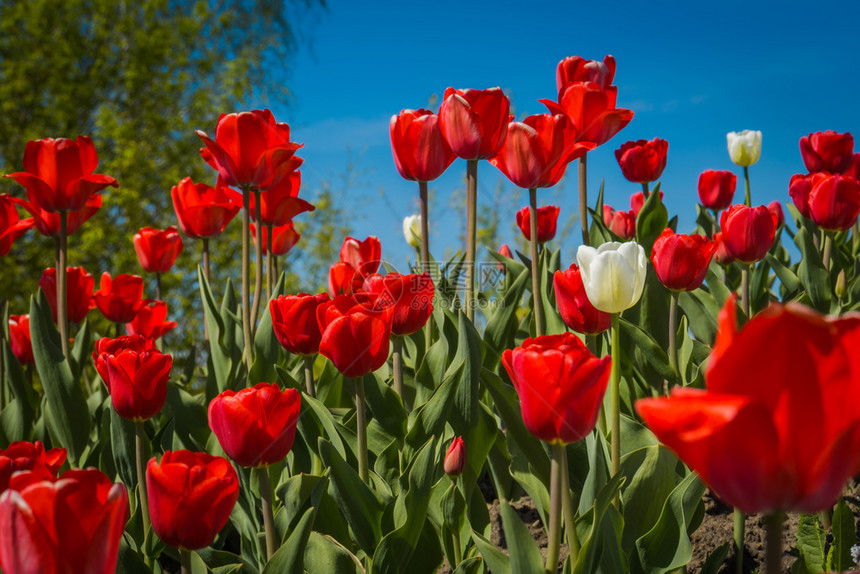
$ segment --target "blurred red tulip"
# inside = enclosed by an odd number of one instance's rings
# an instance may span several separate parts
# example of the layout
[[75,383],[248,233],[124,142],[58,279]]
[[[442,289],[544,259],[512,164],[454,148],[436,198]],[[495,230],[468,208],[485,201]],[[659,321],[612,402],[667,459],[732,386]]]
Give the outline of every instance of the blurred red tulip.
[[428,273],[404,275],[392,272],[384,276],[377,274],[372,275],[365,280],[363,287],[365,292],[379,295],[379,305],[393,307],[392,330],[393,334],[402,336],[409,335],[418,331],[425,325],[434,310],[433,301],[435,290],[433,282]]
[[615,74],[616,64],[613,56],[607,55],[602,62],[595,60],[587,60],[578,56],[569,56],[560,61],[557,67],[556,76],[559,99],[567,87],[571,84],[579,82],[593,82],[604,88],[611,86]]
[[113,278],[105,271],[100,278],[100,289],[94,293],[93,297],[97,307],[108,320],[115,323],[128,323],[132,321],[143,305],[143,280],[140,276],[125,274],[121,274]]
[[840,134],[831,130],[811,133],[807,136],[801,137],[799,142],[801,155],[806,168],[810,173],[819,172],[842,173],[850,167],[853,159],[853,152],[854,140],[852,134],[848,133]]
[[667,162],[668,142],[662,139],[656,138],[652,140],[644,140],[628,141],[615,151],[615,155],[624,176],[628,180],[635,183],[640,183],[657,181],[663,173]]
[[860,471],[860,387],[856,384],[860,370],[860,317],[827,318],[799,304],[773,305],[751,318],[741,331],[737,331],[734,299],[729,300],[720,315],[717,341],[705,371],[706,390],[675,388],[670,398],[637,400],[636,408],[652,431],[707,483],[719,498],[748,514],[778,511],[813,513],[831,506],[838,498],[846,482]]
[[833,231],[849,229],[856,221],[860,210],[860,186],[857,181],[850,177],[820,172],[804,176],[799,174],[792,177],[789,188],[789,194],[801,214],[810,219],[824,230]]
[[58,479],[46,479],[35,473],[21,473],[12,478],[9,488],[0,497],[0,565],[6,574],[65,574],[70,573],[113,574],[116,568],[122,533],[129,517],[128,494],[124,484],[114,483],[98,469],[91,468],[84,470],[69,470]]
[[510,120],[510,101],[499,87],[482,90],[469,89],[459,90],[448,87],[445,92],[439,114],[439,125],[444,138],[458,157],[469,160],[488,159],[496,154],[504,142]]
[[439,116],[425,109],[413,110],[405,109],[398,115],[392,116],[390,122],[390,140],[396,168],[403,178],[413,181],[432,181],[439,177],[457,157],[442,134]]
[[[294,171],[284,177],[280,183],[268,190],[261,193],[261,219],[264,224],[279,227],[289,224],[296,215],[315,210],[315,206],[298,197],[301,180],[301,171]],[[256,223],[256,202],[255,195],[251,194],[250,199],[250,216]],[[233,195],[241,202],[241,193],[230,190]]]
[[96,366],[110,394],[113,408],[122,417],[131,420],[146,420],[158,414],[164,405],[172,362],[172,356],[163,354],[138,335],[113,339],[103,338],[96,343]]
[[17,210],[14,205],[19,202],[15,200],[7,194],[0,194],[0,256],[6,256],[9,252],[15,240],[28,230],[34,226],[34,218],[21,219]]
[[722,232],[718,232],[713,236],[713,241],[717,247],[714,254],[714,260],[720,265],[724,267],[731,265],[734,261],[733,256],[727,251],[723,237]]
[[20,364],[34,364],[35,362],[31,340],[29,315],[10,315],[8,321],[10,344],[12,352],[15,356]]
[[301,404],[300,392],[292,388],[282,390],[274,383],[260,383],[251,388],[242,389],[238,393],[228,389],[217,396],[209,403],[208,412],[209,425],[227,456],[240,466],[256,468],[265,467],[283,460],[292,448]]
[[[94,277],[82,267],[67,267],[67,313],[68,321],[76,323],[84,320],[90,309],[95,307],[93,300]],[[48,268],[43,273],[38,285],[45,294],[52,311],[52,317],[56,324],[57,318],[56,269]]]
[[27,189],[28,195],[40,208],[48,212],[75,211],[84,208],[91,196],[108,186],[118,187],[116,180],[110,176],[93,173],[98,165],[98,158],[92,141],[87,136],[78,136],[77,140],[48,138],[27,142],[23,160],[24,171],[4,176],[12,178]]
[[[555,237],[557,229],[557,221],[560,210],[558,206],[549,205],[537,208],[537,240],[540,244],[551,240]],[[516,223],[528,241],[531,241],[530,214],[530,207],[526,206],[516,213]]]
[[844,170],[842,174],[848,177],[855,179],[855,181],[860,181],[860,153],[855,153],[852,157],[849,167]]
[[498,168],[516,185],[526,189],[551,187],[558,183],[563,175],[568,163],[581,156],[594,147],[592,143],[577,143],[575,127],[565,115],[538,114],[527,117],[521,122],[509,122],[507,136],[498,152],[490,159],[490,163]]
[[385,363],[388,357],[393,314],[392,307],[386,307],[380,310],[346,295],[338,295],[328,302],[317,307],[317,318],[322,335],[319,352],[331,360],[340,373],[345,377],[359,377],[377,370]]
[[125,325],[128,335],[140,335],[154,340],[163,336],[177,327],[178,323],[174,321],[167,321],[168,308],[166,302],[155,300],[144,300],[143,305],[133,320]]
[[616,108],[617,86],[602,87],[599,83],[589,82],[576,82],[566,86],[556,102],[545,99],[539,101],[544,103],[552,114],[564,114],[573,122],[577,131],[577,142],[590,142],[596,145],[601,145],[613,137],[633,119],[633,111]]
[[164,543],[172,547],[196,550],[210,546],[229,518],[239,495],[239,481],[237,472],[227,459],[202,452],[179,451],[165,451],[159,464],[154,457],[147,464],[146,480],[150,516],[153,530]]
[[43,479],[55,478],[66,460],[67,452],[65,448],[53,448],[46,451],[42,442],[38,440],[34,442],[18,441],[12,442],[5,450],[0,448],[0,492],[7,489],[13,473],[21,471],[28,471]]
[[329,301],[329,296],[325,293],[314,295],[301,293],[297,295],[280,296],[270,301],[269,306],[274,332],[280,344],[291,353],[301,355],[313,355],[319,352],[321,333],[316,313],[319,306]]
[[214,188],[204,183],[195,184],[190,177],[186,177],[171,189],[171,194],[174,208],[180,228],[189,238],[205,238],[220,235],[229,223],[241,208],[241,201],[237,202],[231,195],[226,192],[228,188],[221,183]]
[[[43,210],[32,198],[28,191],[30,201],[14,200],[30,213],[36,229],[40,234],[50,237],[60,237],[60,215]],[[103,201],[102,194],[93,194],[86,202],[83,209],[67,212],[67,236],[72,235],[101,208]]]
[[[298,242],[301,236],[295,229],[294,223],[291,221],[284,225],[272,228],[272,255],[279,256],[287,254]],[[268,250],[268,227],[264,226],[262,229],[262,254],[267,256]],[[256,225],[252,222],[250,225],[250,232],[255,245],[256,243]]]
[[636,215],[632,212],[617,211],[608,205],[603,205],[603,217],[604,223],[613,233],[624,241],[634,238],[636,233]]
[[278,184],[301,165],[302,160],[294,155],[302,145],[290,141],[290,126],[285,123],[278,123],[271,112],[267,109],[220,115],[216,128],[215,141],[199,129],[196,133],[206,145],[200,153],[210,166],[216,169],[226,185],[243,188],[248,187],[263,190],[269,189]]
[[444,460],[443,467],[446,474],[451,477],[457,477],[464,472],[467,460],[463,438],[459,436],[454,438],[447,451]]
[[777,199],[768,204],[767,208],[771,215],[774,220],[776,229],[779,230],[780,226],[784,225],[785,218],[781,203]]
[[705,170],[700,174],[698,182],[698,193],[701,204],[706,208],[716,211],[720,211],[726,209],[731,204],[736,188],[737,180],[737,176],[730,171],[714,170]]
[[330,268],[328,282],[329,296],[334,297],[340,294],[352,295],[355,289],[354,280],[356,273],[354,269],[348,264],[343,262],[336,262]]
[[[639,213],[643,207],[646,200],[643,192],[637,192],[632,194],[630,198],[631,212],[629,212],[633,215],[634,219],[638,218]],[[663,201],[664,195],[663,191],[660,191],[659,194],[661,202]]]
[[170,270],[183,247],[182,239],[176,227],[171,226],[164,230],[159,230],[148,227],[142,228],[133,238],[134,249],[140,263],[144,270],[150,273],[164,273]]
[[563,321],[571,329],[578,332],[588,334],[598,334],[608,329],[611,325],[611,314],[598,310],[590,303],[584,288],[580,270],[577,264],[573,264],[565,271],[556,271],[553,278],[553,284],[557,306]]
[[670,228],[666,228],[654,242],[651,256],[651,260],[659,280],[668,289],[675,291],[691,291],[700,287],[707,272],[712,257],[717,248],[716,244],[703,235],[691,235],[677,234]]
[[765,206],[751,207],[743,205],[733,205],[722,212],[721,218],[722,240],[727,251],[734,260],[747,264],[762,260],[773,244],[775,237],[776,225],[773,217]]
[[559,335],[550,335],[526,339],[519,348],[505,350],[502,355],[502,362],[519,396],[522,415],[526,428],[532,435],[547,442],[567,444],[580,440],[594,429],[610,375],[611,359],[608,355],[598,359],[590,353],[583,342],[571,332]]
[[498,253],[506,257],[511,259],[513,258],[513,254],[510,248],[507,244],[504,244],[499,247]]

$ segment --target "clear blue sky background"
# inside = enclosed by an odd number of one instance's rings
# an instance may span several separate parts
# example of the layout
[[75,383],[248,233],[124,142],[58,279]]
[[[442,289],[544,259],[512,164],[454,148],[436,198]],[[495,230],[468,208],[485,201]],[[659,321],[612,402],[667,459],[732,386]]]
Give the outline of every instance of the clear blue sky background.
[[[727,158],[725,133],[749,128],[763,131],[763,158],[750,169],[754,204],[788,200],[787,188],[790,175],[804,171],[797,140],[810,132],[829,129],[860,135],[857,20],[860,10],[854,2],[676,2],[513,2],[471,3],[448,0],[429,3],[332,1],[310,33],[311,43],[300,51],[288,80],[294,101],[288,109],[273,109],[277,118],[293,125],[295,141],[303,142],[305,193],[309,194],[325,179],[337,188],[350,161],[357,171],[346,196],[356,236],[379,235],[385,256],[401,263],[411,253],[402,240],[401,219],[417,209],[417,184],[401,179],[393,165],[388,134],[389,117],[402,109],[425,107],[433,94],[440,96],[448,86],[463,88],[503,87],[510,95],[517,118],[546,111],[537,99],[556,97],[555,72],[557,62],[570,54],[598,60],[608,53],[617,59],[618,106],[634,110],[634,120],[612,140],[589,154],[589,191],[592,200],[603,177],[606,181],[606,203],[628,210],[629,196],[641,188],[623,179],[613,152],[627,140],[660,137],[669,141],[668,164],[661,181],[669,211],[680,215],[680,232],[693,229],[698,174],[706,168],[742,171]],[[466,162],[458,160],[432,185],[431,232],[434,254],[456,251],[463,213],[447,207],[452,190],[462,186]],[[575,164],[559,191],[540,190],[538,202],[560,204],[564,220],[577,212]],[[487,201],[501,178],[513,199],[516,189],[493,167],[482,161],[479,170],[479,200]],[[580,231],[575,227],[563,243],[562,265],[572,262]],[[503,225],[502,242],[514,243],[514,227]],[[514,221],[514,207],[505,207],[503,218]],[[525,206],[528,197],[521,192],[513,206]]]

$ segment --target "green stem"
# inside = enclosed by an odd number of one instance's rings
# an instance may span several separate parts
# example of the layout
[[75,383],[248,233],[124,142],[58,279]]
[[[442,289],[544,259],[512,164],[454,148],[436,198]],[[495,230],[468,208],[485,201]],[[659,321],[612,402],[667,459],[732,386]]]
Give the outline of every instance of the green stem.
[[391,339],[392,343],[393,380],[393,386],[394,390],[402,400],[403,394],[402,354],[402,346],[403,344],[402,337],[394,334]]
[[833,508],[829,507],[819,512],[819,517],[821,521],[823,529],[829,533],[832,528],[832,516]]
[[315,385],[313,371],[314,355],[308,355],[303,357],[303,363],[306,387],[306,391],[310,397],[316,398]]
[[[612,358],[611,371],[611,453],[612,473],[613,477],[620,472],[620,353],[620,328],[619,313],[611,313],[611,331],[612,335],[611,354]],[[620,500],[617,494],[614,503],[616,507],[620,507]]]
[[191,561],[191,551],[183,548],[180,548],[179,550],[181,562],[181,574],[192,574]]
[[[5,331],[8,325],[0,325],[0,413],[4,409],[6,402],[6,388],[5,365]],[[5,302],[0,299],[0,319],[5,319]]]
[[823,264],[826,270],[830,271],[830,265],[832,253],[833,238],[830,232],[824,230],[823,237],[823,252],[822,256]]
[[561,518],[563,509],[562,499],[563,471],[562,464],[564,456],[564,445],[560,443],[552,443],[550,494],[550,511],[549,526],[547,534],[548,538],[547,555],[545,565],[546,573],[554,574],[557,570],[560,551]]
[[[204,273],[207,283],[211,281],[210,275],[209,238],[205,236],[202,240],[202,260]],[[203,313],[204,331],[204,335],[205,341],[209,341],[208,327],[205,310],[205,308]]]
[[642,182],[643,195],[644,199],[648,198],[650,194],[649,189],[649,182],[645,181],[647,182]]
[[575,517],[571,495],[568,468],[566,447],[562,447],[562,453],[563,457],[561,461],[562,475],[563,480],[562,489],[562,498],[564,525],[566,538],[570,555],[570,564],[575,565],[577,561],[580,547],[575,524]]
[[267,557],[267,561],[272,559],[272,557],[278,548],[277,537],[275,529],[273,506],[272,502],[273,498],[272,489],[267,467],[260,467],[256,469],[259,478],[262,509],[264,523]]
[[467,216],[466,271],[465,302],[467,319],[474,322],[475,304],[475,260],[477,235],[476,228],[477,193],[477,176],[478,160],[467,160]]
[[143,420],[135,420],[135,438],[136,466],[138,485],[139,501],[143,525],[144,541],[149,537],[150,523],[146,482],[146,438]]
[[750,317],[750,277],[749,279],[751,265],[741,264],[741,293],[742,309],[748,320]]
[[267,250],[266,263],[267,261],[266,270],[266,294],[267,300],[271,300],[272,296],[274,277],[274,265],[273,244],[273,225],[267,225]]
[[776,512],[765,516],[766,534],[766,565],[765,574],[780,574],[782,571],[782,560],[783,524],[785,516],[782,512]]
[[354,377],[356,413],[356,427],[358,454],[358,473],[361,480],[368,484],[369,481],[367,440],[365,395],[363,381],[363,377]]
[[66,211],[59,211],[60,227],[57,268],[57,318],[63,354],[67,361],[70,360],[69,335],[69,329],[67,317],[67,221],[68,215]]
[[711,239],[714,238],[719,229],[719,210],[713,210],[714,218],[711,227]]
[[587,152],[579,158],[579,206],[582,231],[582,237],[583,245],[590,245],[590,240],[588,224],[587,184]]
[[242,317],[244,352],[244,356],[247,368],[249,373],[253,363],[252,348],[249,282],[250,268],[250,195],[251,191],[248,187],[243,188],[242,245]]
[[256,328],[260,301],[262,293],[263,268],[262,251],[262,229],[263,225],[261,221],[261,191],[254,190],[255,206],[256,237],[255,248],[255,279],[253,299],[250,321],[251,323],[251,338],[253,339]]
[[[429,242],[429,208],[428,183],[423,181],[419,181],[419,193],[421,228],[421,239],[420,252],[421,268],[424,273],[432,274],[431,269]],[[425,349],[430,347],[432,336],[432,321],[428,320],[424,327],[425,343]]]
[[677,341],[677,317],[679,292],[675,291],[671,291],[669,314],[669,331],[668,348],[670,364],[679,382],[681,380],[678,362]]
[[745,521],[744,513],[735,507],[734,512],[733,536],[736,555],[736,574],[743,574],[744,541]]
[[744,166],[745,191],[745,205],[749,207],[751,206],[751,199],[750,186],[749,173],[748,166]]
[[530,249],[532,282],[533,302],[536,332],[536,336],[541,336],[545,334],[543,311],[541,303],[540,278],[538,255],[537,226],[537,201],[536,188],[529,189],[530,203]]

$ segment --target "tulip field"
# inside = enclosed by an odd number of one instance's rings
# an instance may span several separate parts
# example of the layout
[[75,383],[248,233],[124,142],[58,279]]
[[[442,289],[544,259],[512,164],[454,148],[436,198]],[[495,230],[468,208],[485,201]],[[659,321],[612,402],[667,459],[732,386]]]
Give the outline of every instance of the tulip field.
[[[68,256],[77,230],[124,189],[122,180],[100,172],[96,146],[86,134],[29,141],[0,198],[0,257],[40,234],[54,238],[56,250],[25,307],[0,292],[5,315],[0,330],[0,574],[518,573],[607,574],[837,572],[856,570],[860,551],[853,477],[860,472],[860,163],[851,133],[815,132],[799,138],[799,155],[809,173],[787,176],[784,199],[760,206],[750,177],[766,147],[758,130],[729,131],[724,166],[704,166],[683,215],[668,212],[660,186],[670,144],[664,139],[619,141],[634,113],[617,107],[616,59],[589,60],[576,56],[559,61],[546,112],[516,120],[502,89],[446,89],[438,110],[405,109],[390,118],[393,170],[417,185],[419,212],[403,221],[404,238],[343,237],[324,292],[287,292],[281,255],[303,246],[294,224],[320,210],[301,195],[302,146],[268,109],[224,114],[187,136],[200,144],[200,157],[170,158],[176,162],[207,162],[212,181],[182,179],[159,202],[176,213],[176,227],[140,229],[130,240],[142,269],[85,269]],[[529,195],[529,206],[511,215],[530,248],[477,250],[477,177],[497,170]],[[464,244],[451,261],[441,261],[430,224],[429,185],[447,170],[465,175]],[[198,256],[194,297],[203,313],[191,348],[177,348],[169,332],[199,323],[168,308],[161,278],[174,272],[178,254],[193,247]],[[567,254],[555,245],[560,208],[538,202],[538,189],[556,186],[564,177],[579,200],[577,250]],[[588,172],[588,157],[611,147],[624,178],[642,187],[625,207],[605,204],[601,175]],[[242,274],[216,283],[209,250],[234,252]],[[394,240],[415,247],[411,273],[396,273],[385,258]],[[241,226],[241,246],[220,236],[228,225]]]

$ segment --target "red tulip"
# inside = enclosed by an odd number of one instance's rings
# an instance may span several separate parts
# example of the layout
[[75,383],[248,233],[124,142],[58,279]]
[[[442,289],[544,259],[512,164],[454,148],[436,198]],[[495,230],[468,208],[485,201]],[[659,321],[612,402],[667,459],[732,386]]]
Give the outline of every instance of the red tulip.
[[342,262],[337,262],[330,267],[328,282],[329,293],[330,297],[334,297],[340,294],[352,295],[356,288],[354,285],[355,271],[349,264]]
[[413,110],[405,109],[398,115],[392,116],[390,122],[390,139],[396,168],[403,178],[413,181],[432,181],[439,177],[457,157],[442,134],[440,126],[439,116],[425,109]]
[[466,453],[463,438],[458,436],[454,438],[446,453],[443,466],[445,472],[448,476],[455,477],[459,476],[465,469],[467,461]]
[[251,388],[242,389],[238,393],[228,389],[209,402],[208,413],[209,425],[224,451],[233,461],[241,466],[254,468],[265,467],[283,460],[292,448],[301,404],[300,392],[292,388],[282,390],[274,383],[260,383]]
[[[631,213],[634,219],[638,218],[639,213],[643,207],[646,200],[643,192],[636,192],[630,196]],[[664,195],[663,191],[660,191],[659,194],[661,202],[663,201]]]
[[270,301],[269,306],[274,332],[281,345],[291,353],[301,355],[313,355],[319,352],[321,333],[317,318],[317,308],[330,300],[326,293],[315,295],[302,293],[298,295],[281,296]]
[[340,251],[340,256],[341,262],[346,263],[361,276],[367,276],[371,274],[376,273],[381,262],[381,245],[379,239],[374,236],[369,236],[363,241],[359,241],[351,236],[345,239]]
[[737,176],[730,171],[706,170],[700,174],[698,182],[698,193],[701,204],[706,208],[716,211],[720,211],[726,209],[731,204],[736,188],[737,180]]
[[34,218],[21,219],[19,214],[15,206],[16,201],[7,194],[0,194],[0,256],[6,256],[10,251],[14,241],[29,229],[34,226]]
[[380,310],[346,295],[338,295],[331,301],[317,307],[317,318],[322,335],[319,352],[331,360],[340,373],[345,377],[359,377],[374,371],[381,367],[388,358],[392,321],[393,309],[389,307]]
[[365,280],[363,288],[365,292],[380,295],[380,305],[384,306],[389,305],[393,307],[392,334],[403,336],[418,332],[426,323],[433,312],[434,285],[430,275],[426,273],[420,274],[403,275],[391,272],[383,276],[376,274],[372,275]]
[[205,238],[220,235],[229,223],[241,208],[241,202],[235,201],[231,195],[225,192],[228,188],[221,183],[214,188],[204,183],[195,184],[190,177],[186,177],[171,189],[172,199],[180,229],[190,238]]
[[167,321],[168,308],[166,302],[155,300],[144,300],[143,305],[140,310],[132,321],[126,324],[126,330],[129,335],[140,335],[154,340],[163,336],[177,327],[178,323],[174,321]]
[[504,142],[510,119],[510,101],[499,87],[482,90],[469,89],[457,90],[449,87],[445,92],[439,115],[439,125],[444,138],[458,157],[469,160],[488,159],[496,154]]
[[121,336],[113,339],[106,337],[97,340],[95,344],[95,349],[92,355],[96,369],[104,382],[109,379],[107,360],[107,356],[119,354],[122,350],[132,350],[138,353],[149,350],[157,350],[155,340],[141,335],[131,335],[127,336]]
[[116,568],[121,536],[129,516],[128,494],[124,484],[114,483],[100,470],[92,469],[67,471],[57,480],[47,480],[35,473],[20,474],[12,478],[9,488],[0,497],[0,565],[6,574],[65,574],[69,573],[112,574]]
[[651,260],[659,280],[664,286],[673,291],[691,291],[700,287],[707,272],[712,257],[717,248],[716,244],[703,235],[689,235],[677,234],[670,228],[666,228],[654,242],[651,256]]
[[831,130],[811,133],[807,136],[801,137],[799,142],[802,159],[808,171],[812,173],[819,172],[841,173],[848,169],[852,163],[854,139],[850,133],[839,134]]
[[779,510],[812,513],[833,505],[848,479],[860,472],[860,387],[856,383],[860,374],[860,317],[826,318],[799,304],[772,305],[752,318],[741,331],[737,332],[734,301],[730,299],[720,316],[717,340],[705,373],[707,390],[674,389],[671,398],[637,400],[636,407],[652,431],[707,483],[714,492],[727,503],[747,513],[766,513]]
[[20,364],[34,364],[35,362],[31,340],[29,315],[10,315],[8,322],[11,349]]
[[46,451],[42,442],[37,440],[33,443],[24,441],[12,442],[5,450],[0,448],[0,492],[7,489],[13,473],[21,471],[28,471],[43,479],[55,478],[66,460],[67,452],[65,448],[53,448]]
[[154,457],[148,463],[146,477],[149,511],[153,529],[160,539],[171,547],[195,550],[210,546],[226,523],[239,497],[239,481],[236,471],[227,459],[210,455],[204,452],[179,451],[165,451],[159,464]]
[[226,185],[243,188],[248,187],[263,190],[272,188],[301,165],[302,160],[294,155],[302,145],[290,141],[290,129],[288,124],[276,122],[271,112],[267,109],[231,114],[222,114],[217,123],[215,141],[199,129],[196,134],[204,141],[206,148],[201,148],[201,154],[210,166],[217,170]]
[[513,254],[510,248],[507,244],[504,244],[499,247],[498,253],[510,259],[514,258],[513,257]]
[[810,219],[822,229],[833,231],[849,229],[856,221],[860,210],[860,185],[852,178],[840,175],[832,175],[823,171],[805,176],[797,174],[791,178],[789,193],[801,214]]
[[502,355],[502,362],[511,379],[520,399],[522,416],[527,430],[536,437],[550,443],[571,443],[582,439],[594,429],[610,373],[611,359],[608,355],[599,359],[590,353],[582,341],[571,333],[526,339],[520,348],[505,350]]
[[578,56],[567,57],[560,61],[557,67],[556,75],[559,98],[570,84],[581,82],[593,82],[604,88],[610,87],[615,76],[616,63],[613,56],[607,55],[602,62],[595,60],[587,60]]
[[[93,276],[82,267],[67,267],[67,317],[70,322],[80,322],[85,319],[90,309],[94,308],[93,298],[94,280]],[[51,307],[54,323],[57,319],[56,269],[48,268],[43,273],[38,285],[45,294]]]
[[111,395],[111,402],[118,415],[130,420],[146,420],[155,416],[160,412],[166,399],[167,385],[172,365],[172,357],[161,353],[140,336],[120,337],[113,341],[105,337],[96,343],[96,366]]
[[573,264],[565,271],[556,271],[553,278],[553,283],[556,301],[559,312],[565,324],[574,331],[587,334],[598,334],[608,329],[611,325],[611,314],[596,309],[588,299],[584,288],[580,270],[577,264]]
[[[540,244],[551,240],[555,237],[557,229],[557,221],[560,210],[557,206],[550,205],[537,208],[537,240]],[[525,236],[526,240],[531,240],[530,216],[530,207],[526,206],[516,213],[516,221],[517,225]]]
[[[297,243],[301,236],[295,229],[293,222],[291,221],[284,225],[272,228],[272,253],[276,256],[286,255]],[[268,254],[268,227],[264,226],[262,229],[262,255]],[[256,245],[256,224],[250,223],[250,233]]]
[[[301,171],[294,171],[282,179],[280,183],[269,190],[261,192],[261,219],[264,224],[279,227],[289,224],[296,215],[317,209],[313,205],[298,197],[301,180]],[[250,199],[250,216],[256,223],[256,202],[255,195],[251,194]],[[234,195],[241,202],[241,193],[230,190]]]
[[726,248],[725,242],[723,240],[723,236],[722,232],[718,232],[713,236],[713,241],[717,247],[714,254],[714,259],[719,265],[726,267],[732,264],[735,260]]
[[98,165],[98,158],[94,146],[89,137],[79,135],[76,141],[64,138],[54,139],[49,138],[27,142],[23,160],[24,171],[7,175],[26,188],[29,196],[44,210],[49,212],[76,211],[83,208],[92,195],[109,186],[118,187],[116,180],[110,176],[93,173]]
[[551,100],[543,99],[539,102],[546,104],[551,114],[565,114],[574,124],[577,131],[577,142],[589,142],[598,145],[605,143],[627,125],[633,119],[633,112],[626,109],[616,109],[617,87],[613,86],[602,87],[599,83],[590,82],[576,82],[565,87],[557,103]]
[[842,174],[848,177],[855,179],[856,181],[860,181],[860,153],[855,153],[849,166]]
[[183,246],[182,240],[176,227],[171,226],[164,230],[159,230],[148,227],[143,228],[135,234],[133,240],[134,248],[140,263],[144,270],[150,273],[165,273],[171,269]]
[[[16,200],[16,202],[33,215],[32,221],[36,229],[40,234],[50,237],[60,237],[60,215],[43,210],[35,201],[28,191],[30,201]],[[82,209],[75,211],[68,211],[67,216],[67,236],[72,235],[101,208],[103,201],[102,194],[93,194],[86,202]]]
[[654,137],[653,141],[644,140],[628,141],[615,151],[615,155],[624,176],[630,181],[636,183],[652,182],[658,180],[662,174],[667,162],[668,141]]
[[563,115],[538,114],[530,116],[521,122],[510,122],[505,140],[495,156],[490,159],[490,163],[498,168],[517,186],[528,189],[554,186],[563,176],[568,163],[581,156],[594,147],[591,143],[576,143],[576,130],[568,118]]
[[778,200],[774,200],[768,204],[767,208],[775,222],[775,226],[777,230],[784,224],[785,218],[783,210],[781,205]]
[[121,274],[112,279],[110,273],[104,272],[100,280],[100,289],[94,293],[93,297],[97,307],[108,320],[115,323],[127,323],[132,321],[143,305],[143,278],[135,275]]
[[722,240],[727,251],[734,260],[747,264],[761,260],[772,246],[775,238],[776,225],[773,217],[765,206],[749,207],[742,205],[734,205],[722,212],[721,218]]
[[634,238],[636,233],[636,215],[632,212],[617,211],[608,205],[603,205],[603,215],[604,223],[613,233],[624,241]]

